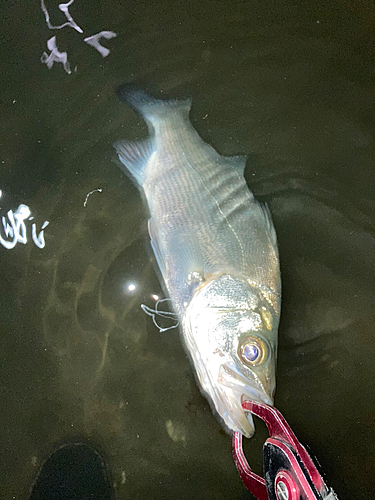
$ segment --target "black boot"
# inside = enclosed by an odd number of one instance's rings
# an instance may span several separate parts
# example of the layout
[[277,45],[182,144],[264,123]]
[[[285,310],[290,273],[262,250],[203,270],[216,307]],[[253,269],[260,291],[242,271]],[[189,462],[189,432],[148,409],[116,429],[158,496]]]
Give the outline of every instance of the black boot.
[[56,450],[46,461],[42,467],[35,481],[30,494],[29,500],[114,500],[114,494],[109,479],[106,465],[102,457],[95,451],[85,444],[81,443],[65,445]]

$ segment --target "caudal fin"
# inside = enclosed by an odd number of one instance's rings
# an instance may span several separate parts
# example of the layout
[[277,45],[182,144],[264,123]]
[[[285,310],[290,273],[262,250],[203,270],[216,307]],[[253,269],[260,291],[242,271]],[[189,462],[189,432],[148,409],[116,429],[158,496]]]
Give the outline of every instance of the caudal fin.
[[116,90],[116,93],[119,99],[141,115],[152,124],[161,119],[167,119],[169,115],[174,114],[172,115],[180,114],[181,116],[188,117],[191,106],[191,99],[179,100],[172,99],[168,100],[157,99],[149,95],[143,90],[133,84],[129,83],[120,85]]

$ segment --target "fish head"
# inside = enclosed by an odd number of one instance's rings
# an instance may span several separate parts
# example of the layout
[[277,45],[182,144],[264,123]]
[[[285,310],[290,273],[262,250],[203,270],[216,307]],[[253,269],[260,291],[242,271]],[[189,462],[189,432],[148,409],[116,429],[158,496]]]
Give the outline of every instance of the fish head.
[[249,438],[255,431],[251,415],[245,413],[242,407],[243,401],[248,399],[272,405],[276,382],[275,379],[278,317],[260,288],[253,285],[244,280],[228,275],[223,275],[198,289],[187,307],[183,323],[184,337],[195,367],[202,389],[209,397],[226,427],[233,431],[239,431]]

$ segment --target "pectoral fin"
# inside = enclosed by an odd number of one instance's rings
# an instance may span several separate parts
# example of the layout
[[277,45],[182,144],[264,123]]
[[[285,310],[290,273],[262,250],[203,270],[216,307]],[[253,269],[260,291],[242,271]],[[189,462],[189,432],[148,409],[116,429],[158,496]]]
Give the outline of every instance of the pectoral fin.
[[204,279],[204,268],[202,254],[196,235],[185,229],[177,228],[170,236],[170,240],[169,245],[172,253],[175,257],[177,271],[187,284],[194,287]]
[[166,267],[167,263],[166,261],[167,257],[165,252],[161,245],[161,236],[159,232],[157,224],[154,219],[148,219],[148,230],[150,238],[152,249],[156,259],[158,265],[164,279],[166,275]]
[[[162,234],[158,225],[153,219],[149,219],[148,226],[152,248],[164,279],[168,273],[169,277],[172,274],[178,276],[182,283],[189,289],[204,279],[204,271],[203,260],[197,237],[185,229],[177,228],[167,231]],[[168,269],[173,264],[174,270]]]

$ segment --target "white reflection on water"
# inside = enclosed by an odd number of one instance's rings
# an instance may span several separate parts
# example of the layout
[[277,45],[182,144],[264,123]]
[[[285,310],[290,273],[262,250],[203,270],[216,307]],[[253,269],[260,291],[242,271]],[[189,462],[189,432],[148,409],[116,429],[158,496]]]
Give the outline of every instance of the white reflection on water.
[[[0,244],[7,249],[13,249],[18,242],[26,245],[28,240],[27,236],[27,232],[26,220],[33,220],[34,216],[31,216],[31,209],[26,205],[20,204],[16,211],[9,210],[6,215],[1,218],[2,222],[3,236],[0,229]],[[38,248],[44,248],[45,244],[44,233],[44,229],[49,225],[49,221],[45,221],[42,226],[42,230],[37,235],[36,224],[32,223],[31,233],[32,239]],[[2,196],[2,192],[0,189],[0,197]]]
[[44,0],[41,0],[41,7],[45,15],[47,25],[49,29],[61,29],[67,26],[71,27],[77,31],[82,34],[83,30],[77,25],[72,17],[69,12],[69,7],[75,0],[70,0],[67,4],[59,4],[59,10],[63,12],[68,20],[67,22],[61,25],[57,26],[53,26],[50,22],[50,17],[47,9],[45,5]]
[[86,38],[83,40],[89,45],[90,45],[96,49],[101,54],[103,58],[108,56],[110,52],[111,51],[107,48],[101,45],[99,39],[103,38],[108,40],[117,36],[117,34],[111,31],[102,31],[97,34]]
[[49,55],[44,51],[41,57],[41,62],[46,64],[49,70],[51,69],[54,63],[62,63],[63,67],[67,74],[71,74],[70,64],[67,58],[67,52],[60,52],[57,47],[56,40],[56,36],[52,36],[47,42],[47,46],[50,53]]
[[[47,46],[50,53],[49,55],[44,51],[41,57],[41,62],[46,64],[49,70],[51,69],[54,63],[62,63],[64,69],[67,74],[71,74],[70,65],[68,58],[67,52],[60,52],[57,47],[56,36],[54,36],[47,41]],[[43,0],[41,0],[41,8],[44,14],[48,28],[54,30],[58,30],[67,27],[71,27],[83,35],[83,31],[74,20],[69,11],[69,6],[73,4],[74,0],[64,3],[58,5],[59,10],[64,13],[65,17],[67,18],[67,22],[55,26],[51,24],[49,13]],[[110,52],[109,49],[101,45],[100,39],[103,38],[108,40],[117,36],[116,32],[110,31],[100,31],[100,32],[85,38],[84,42],[93,47],[101,54],[103,58],[108,56]]]
[[126,290],[131,293],[133,292],[137,289],[137,285],[132,283],[126,285]]

